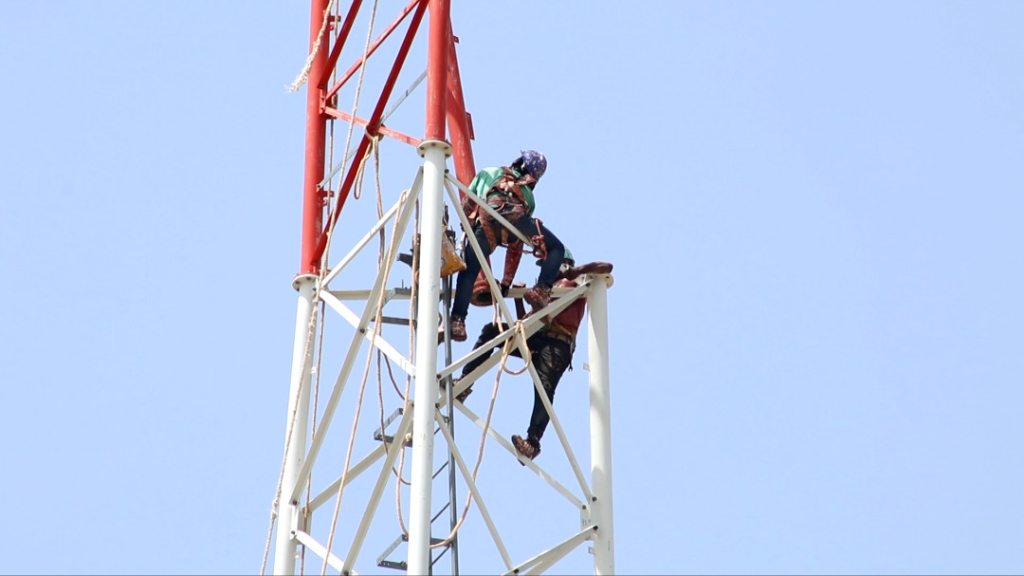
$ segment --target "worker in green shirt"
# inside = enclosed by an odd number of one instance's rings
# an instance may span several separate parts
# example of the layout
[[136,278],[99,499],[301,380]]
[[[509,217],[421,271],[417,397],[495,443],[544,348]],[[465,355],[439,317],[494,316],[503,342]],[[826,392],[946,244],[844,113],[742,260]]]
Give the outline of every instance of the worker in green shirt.
[[[509,167],[492,167],[481,170],[469,185],[469,189],[529,238],[535,247],[535,254],[542,259],[539,277],[536,285],[524,294],[524,299],[535,309],[545,306],[550,300],[551,288],[556,279],[564,254],[563,243],[533,215],[536,206],[533,192],[538,181],[546,171],[547,161],[542,153],[526,149]],[[504,277],[501,283],[503,294],[507,294],[521,254],[521,241],[483,210],[478,210],[476,204],[466,199],[462,206],[473,227],[472,231],[485,255],[489,256],[499,245],[509,246]],[[450,318],[451,339],[455,341],[465,341],[467,337],[465,322],[475,281],[481,269],[481,264],[472,248],[467,246],[465,257],[466,268],[458,273]]]

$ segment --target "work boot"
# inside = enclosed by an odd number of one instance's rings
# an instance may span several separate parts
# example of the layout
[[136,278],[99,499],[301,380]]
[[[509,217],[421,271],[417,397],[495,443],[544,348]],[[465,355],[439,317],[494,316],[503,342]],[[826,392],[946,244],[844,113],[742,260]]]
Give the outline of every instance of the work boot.
[[454,315],[450,317],[450,331],[452,340],[458,342],[462,342],[467,340],[467,335],[465,321],[464,317],[454,316]]
[[538,283],[537,285],[524,293],[523,298],[528,303],[536,310],[545,307],[551,300],[551,287],[550,285]]
[[[451,316],[450,320],[451,340],[457,342],[462,342],[466,340],[467,336],[464,318],[456,316]],[[443,324],[438,327],[438,345],[442,344],[444,341],[445,330]]]
[[532,436],[529,436],[525,439],[518,435],[514,435],[511,437],[512,443],[518,452],[527,458],[531,460],[535,459],[539,454],[541,450],[539,439]]

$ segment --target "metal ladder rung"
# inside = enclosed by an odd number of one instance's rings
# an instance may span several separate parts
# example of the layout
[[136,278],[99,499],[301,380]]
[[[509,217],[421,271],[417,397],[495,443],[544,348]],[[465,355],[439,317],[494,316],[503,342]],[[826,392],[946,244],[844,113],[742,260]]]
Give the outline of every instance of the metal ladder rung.
[[[407,561],[397,561],[387,560],[388,556],[397,549],[400,544],[404,542],[408,542],[408,536],[404,534],[398,537],[377,559],[377,563],[378,567],[402,570],[407,570]],[[451,547],[451,543],[444,546],[440,554],[431,560],[431,566],[439,560]],[[431,537],[430,544],[435,545],[444,541],[443,539]],[[439,513],[435,519],[441,514]]]
[[381,321],[382,324],[391,324],[396,325],[409,326],[411,322],[406,318],[402,318],[386,316],[382,316]]
[[[394,438],[392,435],[382,434],[379,428],[374,433],[374,439],[378,441],[385,441],[389,443],[393,442]],[[411,433],[407,433],[407,438],[404,444],[407,447],[411,447],[413,443],[411,437]],[[440,431],[440,427],[436,427],[433,434],[436,436]]]

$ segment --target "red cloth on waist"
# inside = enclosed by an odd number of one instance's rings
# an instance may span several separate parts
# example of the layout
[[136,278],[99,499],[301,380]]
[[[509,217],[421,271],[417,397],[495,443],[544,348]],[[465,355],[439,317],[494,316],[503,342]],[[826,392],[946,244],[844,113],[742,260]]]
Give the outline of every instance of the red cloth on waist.
[[[553,328],[558,331],[566,333],[572,336],[576,335],[585,313],[586,300],[584,297],[580,297],[554,318],[551,323]],[[573,288],[579,285],[574,281],[563,278],[556,281],[553,287],[558,288]]]

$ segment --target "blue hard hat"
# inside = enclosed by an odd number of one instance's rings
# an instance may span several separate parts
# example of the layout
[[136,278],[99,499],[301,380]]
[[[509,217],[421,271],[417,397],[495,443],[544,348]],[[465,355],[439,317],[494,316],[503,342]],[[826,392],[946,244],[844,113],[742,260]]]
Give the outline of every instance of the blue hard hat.
[[546,170],[547,166],[547,160],[543,154],[534,150],[523,150],[519,159],[526,171],[538,180],[542,177]]

